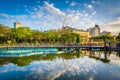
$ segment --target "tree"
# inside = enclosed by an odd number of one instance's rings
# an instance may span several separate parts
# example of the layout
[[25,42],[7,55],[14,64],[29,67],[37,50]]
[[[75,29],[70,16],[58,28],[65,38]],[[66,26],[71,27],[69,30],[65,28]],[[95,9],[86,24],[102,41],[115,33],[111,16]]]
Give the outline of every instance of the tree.
[[33,44],[31,43],[33,43],[37,44],[35,43],[43,43],[47,44],[48,43],[53,44],[68,43],[79,43],[81,38],[79,34],[73,33],[69,30],[53,30],[41,32],[36,30],[32,30],[27,27],[11,28],[6,27],[2,25],[0,25],[0,43],[4,43],[10,41],[13,43],[19,43],[17,44],[22,43],[27,43],[25,42]]
[[80,43],[80,35],[78,34],[76,34],[76,43]]
[[20,27],[16,29],[14,29],[16,28],[12,29],[12,36],[14,36],[15,40],[19,43],[28,41],[32,41],[33,37],[32,36],[33,31],[31,30],[27,27]]
[[120,41],[120,32],[116,38],[117,41]]
[[0,43],[8,42],[6,41],[9,39],[10,33],[10,28],[7,27],[3,25],[0,25]]
[[[38,31],[33,31],[33,42],[36,43],[40,43],[41,42],[43,37],[43,33]],[[45,37],[45,36],[44,35],[44,37]]]

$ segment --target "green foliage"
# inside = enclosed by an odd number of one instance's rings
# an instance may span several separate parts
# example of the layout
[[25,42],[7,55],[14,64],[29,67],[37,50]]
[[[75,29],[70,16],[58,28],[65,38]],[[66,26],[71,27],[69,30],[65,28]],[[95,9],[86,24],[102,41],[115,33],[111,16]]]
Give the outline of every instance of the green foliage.
[[116,38],[118,42],[119,40],[120,42],[120,32]]
[[3,25],[0,25],[0,43],[6,43],[10,36],[10,29],[7,27]]
[[77,52],[73,54],[63,53],[65,54],[47,54],[46,56],[38,55],[27,56],[21,57],[16,57],[12,58],[14,57],[10,58],[0,58],[0,66],[8,63],[13,63],[17,65],[18,66],[24,66],[29,65],[32,61],[41,60],[52,60],[56,58],[70,59],[72,59],[76,57],[79,58],[80,57],[80,53],[78,52]]
[[78,34],[76,34],[76,43],[80,43],[80,35]]
[[33,39],[32,35],[33,37],[32,33],[33,35],[33,33],[34,32],[27,27],[20,27],[16,29],[14,28],[15,29],[11,29],[12,36],[14,37],[17,42],[19,42],[32,41]]
[[71,33],[70,30],[63,30],[65,31],[61,30],[53,30],[42,32],[36,30],[32,30],[27,27],[12,28],[8,28],[2,25],[0,25],[0,42],[2,43],[6,43],[4,42],[11,44],[9,43],[16,44],[23,43],[38,44],[60,44],[61,42],[61,44],[65,43],[63,44],[72,43],[80,43],[80,39],[81,39],[79,34]]
[[107,35],[104,35],[100,36],[91,38],[95,41],[106,41],[111,40],[112,42],[113,38],[114,37]]

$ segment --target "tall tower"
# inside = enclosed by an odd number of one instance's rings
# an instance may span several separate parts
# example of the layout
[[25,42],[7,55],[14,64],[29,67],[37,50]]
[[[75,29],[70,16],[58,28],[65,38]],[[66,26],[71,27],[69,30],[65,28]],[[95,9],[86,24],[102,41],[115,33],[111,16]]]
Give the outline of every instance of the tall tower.
[[68,26],[67,20],[67,16],[65,15],[62,26],[62,30],[67,30],[71,28]]
[[14,28],[18,28],[23,26],[22,25],[20,22],[14,22]]
[[95,25],[94,30],[95,36],[100,36],[100,29],[99,25]]

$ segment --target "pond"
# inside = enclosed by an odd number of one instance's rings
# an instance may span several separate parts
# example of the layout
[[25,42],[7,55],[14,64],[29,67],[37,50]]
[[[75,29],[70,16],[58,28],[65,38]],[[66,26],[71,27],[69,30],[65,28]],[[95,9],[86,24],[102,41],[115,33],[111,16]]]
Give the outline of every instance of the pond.
[[40,54],[28,56],[19,57],[7,58],[9,57],[2,58],[4,57],[0,57],[0,80],[120,80],[120,54],[119,52],[111,51],[95,51],[83,50],[79,52],[64,53],[62,54],[46,54],[45,56]]

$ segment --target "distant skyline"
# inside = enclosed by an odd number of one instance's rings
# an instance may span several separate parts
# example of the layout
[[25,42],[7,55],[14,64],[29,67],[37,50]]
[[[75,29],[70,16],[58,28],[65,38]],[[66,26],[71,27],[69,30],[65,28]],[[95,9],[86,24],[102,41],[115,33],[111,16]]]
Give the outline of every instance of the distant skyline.
[[6,25],[7,26],[14,27],[13,23],[17,21],[20,22],[25,26],[27,26],[33,29],[41,30],[42,27],[42,30],[59,29],[62,27],[65,16],[67,16],[67,23],[70,27],[74,27],[79,29],[83,29],[86,30],[87,28],[94,27],[95,24],[98,24],[102,30],[109,31],[113,33],[117,33],[120,32],[120,0],[0,0],[0,24]]

